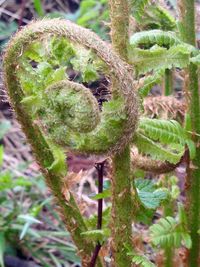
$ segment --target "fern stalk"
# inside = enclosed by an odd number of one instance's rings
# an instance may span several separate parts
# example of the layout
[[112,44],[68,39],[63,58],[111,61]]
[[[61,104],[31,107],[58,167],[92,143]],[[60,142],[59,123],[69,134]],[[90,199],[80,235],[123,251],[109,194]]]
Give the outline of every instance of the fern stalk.
[[173,90],[173,74],[172,70],[166,69],[165,72],[164,88],[165,92],[165,96],[167,96],[171,95],[171,94]]
[[[130,149],[129,144],[121,153],[113,157],[113,168],[112,191],[112,250],[114,261],[112,266],[119,267],[131,267],[131,258],[126,254],[125,245],[132,246],[131,238],[132,234],[132,207],[133,209],[131,194],[130,164]],[[125,0],[109,0],[110,7],[111,29],[111,33],[112,45],[114,49],[119,55],[123,59],[127,61],[128,28],[129,26],[129,2]],[[113,88],[117,84],[113,79]]]
[[[166,247],[165,250],[165,267],[173,267],[173,258],[174,254],[173,249],[172,247]],[[175,205],[174,201],[169,201],[171,202],[166,203],[164,207],[164,216],[166,217],[170,216],[173,217],[174,211],[174,203]],[[167,174],[165,177],[165,185],[167,186],[169,177]]]
[[[165,72],[164,88],[164,92],[165,96],[170,96],[173,90],[173,74],[172,70],[168,69],[166,69]],[[169,247],[166,247],[164,253],[165,251],[165,267],[173,267],[173,257],[174,253],[173,252],[173,248]],[[174,203],[166,203],[165,208],[164,206],[164,211],[165,217],[169,216],[173,216],[173,207]],[[169,176],[164,177],[167,179],[168,177]]]
[[[199,144],[200,124],[200,105],[199,101],[198,80],[198,70],[196,66],[191,63],[188,68],[189,80],[187,84],[188,88],[186,88],[190,93],[191,98],[190,103],[189,110],[191,118],[192,129],[193,135],[193,139],[196,144],[196,155],[191,164],[192,168],[188,168],[188,172],[187,174],[188,178],[187,191],[187,200],[186,204],[189,221],[189,226],[191,235],[192,243],[192,247],[190,251],[189,258],[189,266],[194,267],[198,266],[198,260],[200,252],[200,237],[197,232],[200,227],[200,149]],[[195,21],[195,0],[179,0],[178,5],[179,3],[180,30],[183,41],[184,41],[192,45],[196,46]]]

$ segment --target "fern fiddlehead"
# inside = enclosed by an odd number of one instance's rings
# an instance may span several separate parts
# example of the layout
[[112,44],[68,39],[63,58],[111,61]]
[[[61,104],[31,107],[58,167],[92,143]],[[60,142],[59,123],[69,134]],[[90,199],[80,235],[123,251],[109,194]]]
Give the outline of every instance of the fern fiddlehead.
[[[137,97],[134,88],[131,69],[112,51],[110,46],[102,41],[97,35],[89,31],[64,20],[53,19],[55,20],[45,20],[34,22],[18,32],[8,45],[4,58],[4,78],[11,104],[33,149],[34,153],[49,186],[53,192],[62,211],[63,218],[82,257],[82,262],[83,266],[87,266],[90,259],[93,246],[80,233],[87,231],[82,217],[71,192],[63,193],[63,177],[67,175],[67,170],[65,162],[65,156],[63,152],[63,147],[75,151],[98,154],[114,154],[119,152],[129,143],[137,125],[138,113]],[[24,70],[22,56],[35,41],[41,41],[50,36],[64,37],[72,43],[77,43],[87,49],[91,49],[110,69],[110,75],[117,81],[118,85],[115,91],[116,97],[102,107],[101,113],[96,100],[86,87],[80,84],[61,78],[39,91],[33,96],[24,89],[19,75],[24,71],[24,75],[27,75],[26,70]],[[37,101],[29,104],[36,97]],[[38,98],[40,103],[37,106]],[[35,111],[33,115],[33,106]]]

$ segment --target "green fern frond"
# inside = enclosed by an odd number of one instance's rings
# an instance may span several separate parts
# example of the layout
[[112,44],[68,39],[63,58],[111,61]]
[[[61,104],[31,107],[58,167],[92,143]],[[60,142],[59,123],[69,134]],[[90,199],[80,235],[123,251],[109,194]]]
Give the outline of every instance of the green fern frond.
[[198,65],[200,65],[200,54],[199,54],[196,56],[191,58],[190,61],[195,64]]
[[108,228],[103,228],[105,229],[89,230],[85,232],[83,232],[80,234],[86,237],[91,241],[99,242],[101,243],[107,238],[110,236],[110,229]]
[[150,76],[148,76],[144,78],[143,79],[143,86],[139,89],[139,93],[141,97],[146,97],[154,85],[161,83],[162,80],[164,75],[165,71],[164,69],[160,69]]
[[176,35],[174,32],[165,31],[161,30],[153,30],[149,31],[146,31],[138,32],[131,36],[130,41],[130,43],[131,47],[136,48],[136,47],[145,48],[147,49],[155,45],[163,46],[164,47],[168,48],[175,45],[181,44],[182,42]]
[[158,160],[167,161],[171,163],[175,164],[179,162],[184,152],[184,147],[181,148],[183,149],[177,153],[171,150],[164,147],[160,144],[153,141],[151,139],[140,133],[137,133],[137,135],[135,135],[133,142],[137,147],[140,153],[147,155],[149,155],[153,158],[152,159]]
[[132,247],[126,244],[125,243],[125,247],[127,251],[127,255],[131,257],[132,258],[132,262],[140,266],[147,267],[155,267],[155,265],[143,254],[138,254],[134,251]]
[[144,10],[146,5],[148,4],[149,0],[132,0],[133,14],[133,15],[138,22],[140,22],[142,17],[144,14]]
[[140,152],[150,156],[154,159],[159,160],[164,160],[174,164],[178,163],[183,155],[185,150],[186,144],[190,153],[191,158],[194,158],[196,151],[193,141],[189,138],[186,131],[181,126],[178,122],[174,120],[152,119],[144,117],[140,119],[137,134],[135,137],[134,142]]
[[156,265],[151,262],[145,255],[134,255],[132,259],[132,262],[143,267],[155,267]]
[[150,228],[150,234],[152,243],[156,246],[159,246],[163,248],[170,247],[174,247],[178,248],[179,247],[183,244],[188,248],[192,247],[191,246],[190,237],[188,233],[182,226],[182,225],[173,218],[168,216],[168,217],[160,219],[157,224],[152,225]]
[[156,17],[158,17],[158,21],[159,21],[161,25],[160,24],[160,29],[167,30],[174,30],[176,27],[176,22],[174,18],[168,11],[168,10],[160,6],[156,5],[154,6],[156,7],[152,6],[154,8],[153,13],[156,19]]
[[174,120],[155,119],[145,118],[144,117],[140,119],[139,124],[139,132],[150,138],[155,141],[158,141],[164,144],[178,143],[179,144],[183,145],[185,144],[186,134],[184,130],[178,122]]
[[129,50],[129,54],[130,62],[134,65],[136,69],[139,74],[145,73],[149,71],[155,70],[166,69],[170,69],[174,67],[181,68],[186,68],[190,61],[190,51],[189,51],[187,46],[183,45],[179,45],[170,47],[169,49],[156,45],[147,50],[138,48],[130,48]]

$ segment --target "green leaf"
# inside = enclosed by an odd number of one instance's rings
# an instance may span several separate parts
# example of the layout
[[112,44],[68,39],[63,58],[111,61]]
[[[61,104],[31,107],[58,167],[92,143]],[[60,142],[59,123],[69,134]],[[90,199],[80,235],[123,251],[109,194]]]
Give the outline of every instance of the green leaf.
[[19,215],[18,218],[23,220],[27,223],[25,223],[20,234],[20,240],[22,240],[25,236],[27,233],[29,229],[32,224],[42,224],[42,222],[38,220],[34,217],[29,214],[24,214],[26,215],[21,214],[23,215]]
[[56,145],[51,144],[52,151],[54,156],[54,161],[50,167],[48,167],[48,169],[56,173],[57,174],[61,174],[59,175],[65,176],[66,174],[66,162],[65,164],[66,157],[64,152],[61,148],[56,146]]
[[[109,225],[111,213],[111,207],[109,206],[103,211],[102,220],[102,227],[105,228]],[[89,218],[85,220],[86,225],[89,231],[90,230],[91,230],[95,228],[97,223],[97,216],[96,214],[89,217]]]
[[34,3],[34,7],[38,15],[42,17],[43,15],[44,17],[44,12],[41,0],[34,0],[33,3]]
[[5,239],[4,232],[1,232],[0,235],[0,265],[1,267],[5,267],[4,263],[4,259],[5,245],[6,241]]
[[188,249],[191,245],[191,239],[187,231],[179,221],[178,222],[173,218],[168,216],[168,217],[160,219],[157,224],[152,225],[150,228],[150,234],[152,243],[156,246],[160,246],[163,248],[169,247],[173,247],[177,248],[181,246],[182,242]]
[[185,68],[188,64],[189,66],[190,58],[190,53],[187,48],[186,46],[182,45],[173,46],[168,49],[157,45],[154,46],[148,50],[146,50],[138,48],[134,48],[129,51],[129,55],[130,61],[136,68],[139,74],[145,73],[154,70],[154,71],[162,69],[170,69],[174,67],[181,68]]
[[169,194],[168,193],[166,190],[160,189],[162,188],[156,189],[156,188],[155,184],[151,181],[147,179],[142,179],[138,178],[140,179],[135,179],[135,185],[137,189],[138,195],[140,199],[140,200],[145,207],[149,209],[155,209],[159,207],[163,201],[167,199]]
[[200,54],[197,55],[197,56],[190,58],[190,62],[194,63],[192,64],[200,65]]
[[10,121],[6,120],[2,120],[4,121],[1,121],[0,126],[0,139],[2,139],[7,132],[11,129],[11,125]]
[[3,158],[4,150],[3,146],[0,146],[0,166],[1,166],[3,162]]
[[139,124],[139,130],[141,133],[155,141],[159,141],[163,143],[164,144],[178,143],[179,144],[185,144],[186,134],[185,130],[182,127],[178,122],[174,120],[154,119],[144,118],[144,117],[140,119]]
[[157,71],[155,71],[155,73],[142,79],[143,81],[143,85],[140,89],[139,87],[139,93],[141,97],[146,97],[150,91],[153,87],[153,86],[162,82],[165,71],[165,69],[161,69]]
[[8,23],[3,22],[3,20],[1,20],[0,23],[0,41],[2,41],[10,37],[10,35],[14,33],[16,31],[17,31],[18,26],[16,22],[14,21],[10,23],[6,24]]
[[[175,120],[152,119],[146,118],[141,118],[139,122],[138,134],[136,140],[136,146],[138,142],[138,148],[141,152],[145,153],[149,151],[149,155],[155,157],[155,159],[166,160],[172,163],[176,163],[179,161],[185,150],[185,145],[187,145],[189,149],[190,154],[192,158],[195,156],[196,150],[194,143],[191,139],[188,138],[188,135],[184,128]],[[159,152],[159,146],[162,151]],[[143,144],[142,142],[143,139]]]
[[140,266],[147,267],[155,267],[155,266],[145,255],[139,254],[136,253],[129,244],[126,244],[124,245],[127,251],[127,255],[132,257],[132,262],[138,265],[139,264]]
[[138,32],[131,36],[130,40],[130,44],[132,48],[149,48],[155,45],[159,45],[157,46],[168,48],[175,45],[183,44],[183,42],[178,38],[177,37],[176,33],[172,32],[168,32],[160,30],[152,30],[150,31],[146,31]]
[[190,158],[193,159],[195,158],[196,154],[196,149],[195,144],[191,139],[187,139],[186,142],[187,146],[189,150]]
[[96,80],[100,77],[99,76],[97,72],[94,67],[95,66],[89,65],[88,65],[84,71],[83,76],[83,81],[86,82],[91,82]]
[[156,267],[156,265],[151,262],[145,255],[134,255],[132,259],[132,262],[138,265],[145,267]]
[[164,147],[160,144],[153,141],[149,138],[143,135],[144,134],[137,133],[137,135],[135,135],[133,142],[137,147],[140,153],[142,153],[146,155],[150,155],[153,159],[158,160],[168,161],[169,162],[175,164],[179,162],[184,152],[184,146],[182,147],[182,151],[176,152],[175,152],[169,148],[170,149],[168,149]]
[[191,236],[187,233],[182,233],[182,238],[183,244],[186,248],[190,249],[192,246],[192,241]]
[[108,238],[110,235],[110,229],[106,228],[104,229],[90,230],[82,233],[80,234],[88,238],[89,240],[97,242],[101,242],[101,243],[106,239],[104,238]]
[[36,62],[42,62],[44,59],[45,54],[45,50],[43,46],[42,47],[41,42],[35,42],[31,43],[24,53],[24,56],[31,60],[35,61]]
[[133,9],[133,15],[139,23],[140,22],[141,22],[142,17],[144,13],[145,6],[148,4],[149,0],[132,0],[131,2]]
[[101,193],[94,195],[96,196],[90,197],[94,200],[97,200],[111,197],[111,192],[108,188],[108,190],[105,190]]

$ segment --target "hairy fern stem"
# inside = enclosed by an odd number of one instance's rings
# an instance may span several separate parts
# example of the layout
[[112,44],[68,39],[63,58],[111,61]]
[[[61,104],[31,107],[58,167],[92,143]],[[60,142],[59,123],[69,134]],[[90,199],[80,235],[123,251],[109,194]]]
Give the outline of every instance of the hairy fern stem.
[[[133,203],[131,193],[130,164],[130,149],[129,144],[121,153],[113,157],[113,167],[112,190],[112,249],[114,261],[112,266],[119,267],[131,267],[131,259],[127,256],[126,252],[125,245],[132,246],[132,217]],[[112,45],[114,49],[123,60],[128,61],[128,42],[129,38],[128,34],[129,24],[129,1],[125,0],[109,0],[110,7],[111,29],[111,33]],[[117,83],[113,79],[113,90]]]
[[[187,177],[188,175],[187,194],[187,200],[186,205],[189,221],[189,227],[191,235],[192,243],[192,247],[189,254],[189,261],[188,266],[192,267],[196,267],[199,263],[200,249],[200,237],[198,233],[197,233],[200,227],[200,148],[199,144],[200,124],[200,113],[199,90],[198,71],[198,67],[197,67],[191,63],[187,69],[188,75],[188,80],[187,85],[190,96],[190,100],[189,111],[191,119],[192,129],[193,135],[192,133],[193,139],[196,145],[196,155],[192,162],[191,166],[188,170]],[[195,21],[195,0],[179,0],[179,10],[180,24],[179,26],[182,38],[186,42],[192,45],[196,46]]]
[[171,94],[173,91],[173,70],[166,69],[165,72],[164,88],[165,93],[164,91],[165,96],[167,96],[171,95]]

